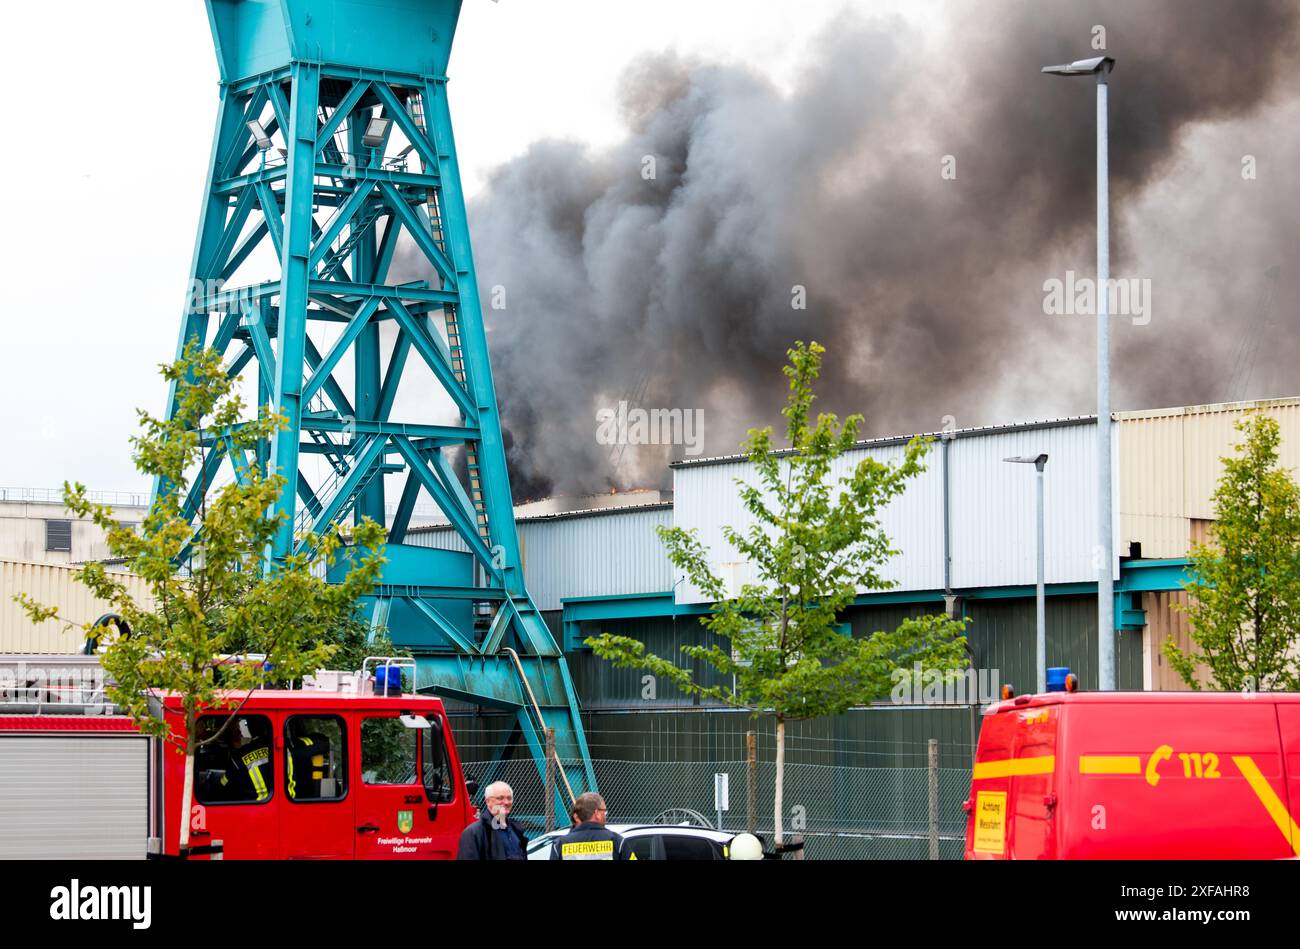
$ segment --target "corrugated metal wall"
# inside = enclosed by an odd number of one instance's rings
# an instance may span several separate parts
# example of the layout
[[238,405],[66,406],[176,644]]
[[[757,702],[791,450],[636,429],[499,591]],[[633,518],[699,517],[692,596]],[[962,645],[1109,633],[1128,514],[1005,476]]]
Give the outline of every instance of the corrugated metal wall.
[[524,521],[518,526],[527,587],[540,610],[560,609],[562,597],[618,595],[665,592],[673,588],[673,569],[655,532],[657,526],[671,526],[672,510],[666,507],[567,517],[557,517]]
[[[68,654],[77,652],[84,644],[78,631],[64,632],[62,624],[51,620],[36,626],[31,623],[22,609],[13,600],[14,595],[24,593],[46,606],[58,607],[63,618],[78,624],[91,622],[111,609],[109,604],[92,596],[87,588],[73,579],[74,567],[0,561],[0,653]],[[151,602],[146,582],[134,575],[121,574],[133,596],[141,603]]]
[[0,738],[0,774],[5,778],[0,788],[0,859],[144,859],[148,834],[148,740],[140,736],[125,737],[107,736],[86,737],[71,735],[47,736],[10,734]]
[[[562,597],[601,596],[667,592],[674,585],[673,569],[655,532],[657,525],[671,526],[672,510],[668,506],[631,509],[612,509],[596,513],[519,520],[518,528],[526,585],[539,611],[560,610]],[[406,542],[412,545],[464,551],[468,549],[454,532],[449,529],[412,532]]]
[[[1171,638],[1180,649],[1189,653],[1198,651],[1189,634],[1190,630],[1187,616],[1179,607],[1186,605],[1188,599],[1185,591],[1157,592],[1143,594],[1143,607],[1146,611],[1148,624],[1147,631],[1151,645],[1151,689],[1162,691],[1187,691],[1191,689],[1174,669],[1161,650],[1165,641]],[[1209,686],[1210,676],[1203,665],[1198,671],[1198,678],[1204,686]]]
[[[1092,565],[1095,540],[1095,423],[1085,420],[1011,431],[959,433],[951,442],[950,473],[953,586],[959,588],[1027,584],[1035,582],[1035,472],[1030,465],[1012,467],[1004,457],[1049,453],[1045,484],[1047,575],[1048,583],[1092,581],[1096,574]],[[881,522],[899,553],[884,569],[884,578],[897,581],[901,590],[943,589],[943,491],[942,446],[935,443],[927,460],[928,468],[882,513]],[[674,524],[699,531],[700,540],[713,552],[715,568],[738,584],[754,579],[751,565],[739,563],[737,551],[723,538],[722,527],[729,525],[744,531],[751,522],[736,491],[735,479],[755,482],[755,471],[747,461],[723,462],[674,468]],[[902,458],[902,445],[866,446],[840,457],[834,474],[839,477],[867,456],[886,463]],[[702,592],[687,583],[678,588],[679,602],[705,602]]]
[[[1000,684],[1011,683],[1020,692],[1031,690],[1035,680],[1035,603],[1030,598],[967,601],[967,637],[974,655],[972,666],[988,680],[988,694],[979,698],[992,701]],[[569,654],[569,663],[580,702],[587,709],[634,709],[643,711],[656,707],[699,704],[667,682],[655,681],[653,697],[647,695],[643,670],[618,668],[585,650]],[[1097,688],[1096,598],[1089,596],[1056,596],[1048,599],[1048,666],[1067,666],[1079,675],[1081,688]],[[617,634],[631,637],[645,643],[649,652],[688,665],[680,650],[683,645],[724,643],[701,627],[696,617],[683,617],[674,622],[668,618],[617,620],[583,624],[582,635]],[[942,610],[938,603],[854,608],[846,616],[855,636],[864,636],[878,630],[893,630],[906,619]],[[1119,688],[1143,688],[1143,644],[1140,632],[1121,632],[1117,638],[1117,673]],[[706,685],[727,684],[707,663],[689,662],[693,671]]]
[[1187,555],[1192,527],[1190,519],[1213,519],[1212,497],[1222,472],[1221,458],[1233,453],[1233,446],[1243,438],[1234,425],[1248,411],[1262,411],[1278,420],[1282,429],[1281,459],[1284,466],[1300,470],[1300,398],[1274,401],[1212,405],[1118,414],[1120,470],[1121,527],[1118,537],[1122,550],[1131,541],[1141,542],[1144,558],[1175,558]]
[[1036,473],[1034,466],[1005,463],[1006,457],[1049,455],[1044,477],[1046,566],[1047,583],[1096,581],[1092,552],[1096,543],[1096,424],[1092,422],[957,438],[952,443],[951,499],[954,588],[1033,584],[1036,578]]
[[[756,472],[747,461],[681,467],[674,470],[674,525],[699,531],[699,539],[712,554],[715,570],[730,583],[733,593],[743,584],[757,580],[751,565],[742,562],[734,548],[725,540],[722,527],[731,526],[744,531],[752,522],[737,491],[736,479],[757,485]],[[901,556],[892,559],[881,572],[884,579],[897,581],[902,589],[934,589],[943,587],[943,497],[939,450],[936,446],[928,460],[930,470],[918,477],[903,496],[899,497],[881,513],[881,524]],[[896,463],[903,457],[904,447],[900,445],[870,446],[850,452],[838,459],[831,472],[832,479],[844,478],[863,458],[870,457],[884,463]],[[697,604],[708,600],[698,588],[688,582],[678,586],[677,601]]]
[[[1034,661],[1036,616],[1034,600],[1030,599],[999,600],[969,600],[966,611],[970,621],[967,631],[977,669],[997,670],[997,677],[1001,682],[1013,685],[1019,694],[1032,691],[1036,680]],[[1066,666],[1078,675],[1081,690],[1095,690],[1099,684],[1097,669],[1097,617],[1095,596],[1056,596],[1047,599],[1047,666]],[[1116,672],[1118,689],[1143,689],[1143,641],[1140,632],[1119,631],[1116,635]]]

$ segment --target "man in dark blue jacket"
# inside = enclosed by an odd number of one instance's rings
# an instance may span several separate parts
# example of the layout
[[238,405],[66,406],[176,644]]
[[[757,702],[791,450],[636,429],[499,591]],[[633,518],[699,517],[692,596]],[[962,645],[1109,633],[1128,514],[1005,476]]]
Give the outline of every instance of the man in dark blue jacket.
[[508,817],[513,805],[513,793],[511,787],[504,782],[494,782],[485,789],[485,805],[476,821],[470,825],[462,832],[457,855],[457,860],[525,860],[527,839],[521,826]]
[[556,838],[553,844],[550,859],[555,860],[617,860],[624,859],[621,852],[623,839],[620,835],[605,828],[607,810],[604,798],[593,792],[588,792],[579,796],[575,801],[572,814],[575,824],[566,834]]

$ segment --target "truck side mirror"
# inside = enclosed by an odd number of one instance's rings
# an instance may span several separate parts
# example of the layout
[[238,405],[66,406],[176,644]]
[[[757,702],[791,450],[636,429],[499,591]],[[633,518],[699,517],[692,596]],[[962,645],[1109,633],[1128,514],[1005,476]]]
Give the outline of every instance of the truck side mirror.
[[479,789],[479,785],[476,779],[467,777],[465,783],[467,792],[471,798],[478,794]]

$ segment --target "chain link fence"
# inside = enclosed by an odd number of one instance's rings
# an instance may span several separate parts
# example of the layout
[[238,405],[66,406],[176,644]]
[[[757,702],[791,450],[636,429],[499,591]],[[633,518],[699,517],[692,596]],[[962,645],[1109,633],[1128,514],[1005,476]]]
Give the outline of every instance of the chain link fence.
[[[784,833],[804,836],[806,859],[928,859],[930,855],[930,769],[926,767],[853,767],[787,762],[783,797]],[[702,823],[719,826],[714,797],[714,775],[728,774],[730,809],[721,815],[721,829],[739,831],[747,829],[749,766],[746,761],[641,761],[597,759],[592,762],[598,786],[609,808],[609,823]],[[533,836],[544,831],[545,797],[542,777],[532,759],[516,759],[498,763],[465,762],[465,774],[479,781],[482,790],[490,781],[505,780],[514,791],[514,814]],[[933,768],[937,783],[936,821],[940,859],[961,858],[966,818],[961,806],[971,786],[968,768]],[[776,763],[759,761],[755,768],[755,831],[771,844]],[[579,762],[564,762],[569,774],[582,773]],[[556,816],[561,828],[569,822],[563,814]]]

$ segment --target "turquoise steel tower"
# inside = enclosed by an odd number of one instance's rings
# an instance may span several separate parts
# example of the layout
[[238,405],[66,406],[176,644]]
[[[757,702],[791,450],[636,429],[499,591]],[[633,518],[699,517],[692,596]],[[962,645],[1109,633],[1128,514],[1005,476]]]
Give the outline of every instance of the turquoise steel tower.
[[[525,589],[498,411],[448,104],[446,70],[461,3],[456,0],[205,0],[220,71],[220,103],[178,351],[195,339],[225,353],[229,373],[288,418],[288,430],[256,450],[258,464],[287,478],[277,509],[285,518],[273,554],[281,558],[333,523],[369,516],[388,526],[387,562],[382,583],[362,606],[418,659],[418,689],[511,713],[515,724],[496,753],[500,761],[522,740],[542,768],[546,729],[554,728],[562,778],[576,794],[595,785],[576,698],[563,654]],[[419,498],[432,501],[460,538],[456,549],[433,549],[404,543]],[[251,461],[211,432],[199,485],[239,476]],[[414,259],[418,279],[394,279],[395,257],[409,274]],[[187,512],[198,513],[198,491],[187,498]]]

